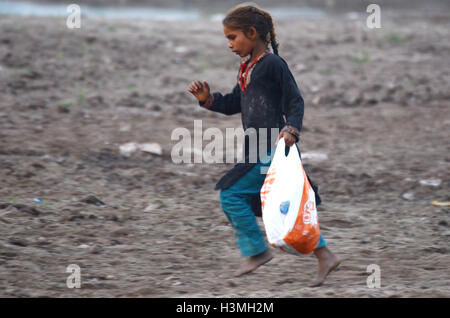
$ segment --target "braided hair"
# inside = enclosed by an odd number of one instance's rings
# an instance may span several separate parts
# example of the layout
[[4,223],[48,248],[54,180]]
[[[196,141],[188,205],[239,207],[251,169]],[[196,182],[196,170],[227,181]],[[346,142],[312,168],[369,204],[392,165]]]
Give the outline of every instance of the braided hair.
[[225,26],[243,30],[244,34],[247,36],[250,27],[254,27],[258,33],[261,39],[266,45],[271,44],[274,54],[278,55],[278,50],[279,44],[277,41],[272,16],[267,12],[259,8],[256,4],[250,3],[243,3],[231,9],[223,20],[222,22]]

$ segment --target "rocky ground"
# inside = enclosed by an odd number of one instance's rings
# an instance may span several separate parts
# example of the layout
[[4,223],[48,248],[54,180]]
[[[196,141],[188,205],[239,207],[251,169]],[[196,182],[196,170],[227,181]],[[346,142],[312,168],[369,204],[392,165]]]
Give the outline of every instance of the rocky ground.
[[[203,129],[241,127],[239,115],[229,117],[199,108],[187,90],[191,79],[208,80],[213,91],[229,92],[233,86],[240,61],[229,51],[219,22],[201,21],[175,22],[83,20],[81,30],[67,30],[64,19],[0,17],[0,287],[1,297],[405,297],[449,297],[449,208],[432,202],[449,202],[450,63],[449,18],[444,12],[425,15],[417,13],[384,17],[381,29],[368,30],[363,21],[334,17],[326,20],[278,21],[275,27],[281,44],[280,54],[288,63],[306,101],[303,133],[299,146],[305,155],[305,170],[319,186],[323,202],[318,211],[321,228],[330,248],[346,260],[321,288],[307,288],[317,270],[314,256],[295,257],[274,250],[275,259],[247,277],[234,278],[230,276],[241,260],[231,228],[221,210],[214,184],[232,165],[218,164],[174,164],[171,157],[173,129],[183,126],[193,132],[194,120],[202,120]],[[118,147],[129,142],[160,144],[162,155],[137,150],[126,157]],[[78,264],[81,269],[81,289],[69,289],[66,285],[68,264]],[[366,283],[370,263],[381,267],[381,289],[369,289]]]

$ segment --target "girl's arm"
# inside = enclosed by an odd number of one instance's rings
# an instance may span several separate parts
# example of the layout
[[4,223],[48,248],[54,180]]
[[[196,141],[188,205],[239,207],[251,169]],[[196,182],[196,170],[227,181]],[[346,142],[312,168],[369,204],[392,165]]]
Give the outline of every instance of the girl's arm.
[[218,92],[216,92],[209,96],[206,101],[202,103],[199,100],[199,105],[207,109],[227,115],[232,115],[241,112],[240,95],[240,88],[238,84],[236,85],[231,93],[224,95]]
[[208,84],[205,80],[202,84],[200,81],[194,81],[190,84],[189,91],[199,100],[199,105],[203,107],[212,111],[219,112],[228,115],[232,115],[241,112],[240,95],[240,88],[238,84],[236,85],[231,93],[224,95],[218,92],[210,94],[210,89]]

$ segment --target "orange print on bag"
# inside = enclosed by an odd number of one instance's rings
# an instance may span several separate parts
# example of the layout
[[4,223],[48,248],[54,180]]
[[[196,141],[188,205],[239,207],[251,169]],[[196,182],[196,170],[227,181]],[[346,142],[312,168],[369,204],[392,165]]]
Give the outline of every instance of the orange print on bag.
[[265,180],[260,192],[261,204],[262,210],[264,210],[264,205],[267,197],[270,192],[274,182],[275,181],[276,169],[272,168],[267,172],[265,179]]
[[301,202],[295,224],[291,232],[287,234],[284,239],[285,243],[293,247],[297,251],[303,254],[310,254],[315,249],[319,242],[320,238],[320,232],[317,215],[317,212],[315,204],[315,194],[308,180],[304,171],[303,172],[305,182]]

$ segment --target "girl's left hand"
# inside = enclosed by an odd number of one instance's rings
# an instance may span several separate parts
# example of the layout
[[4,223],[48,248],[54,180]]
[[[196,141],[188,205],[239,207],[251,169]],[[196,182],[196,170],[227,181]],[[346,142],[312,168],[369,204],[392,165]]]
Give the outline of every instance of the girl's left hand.
[[276,146],[278,142],[281,138],[285,138],[284,139],[286,146],[290,147],[294,144],[296,140],[295,136],[294,136],[288,132],[285,131],[280,133],[276,142],[275,143]]

